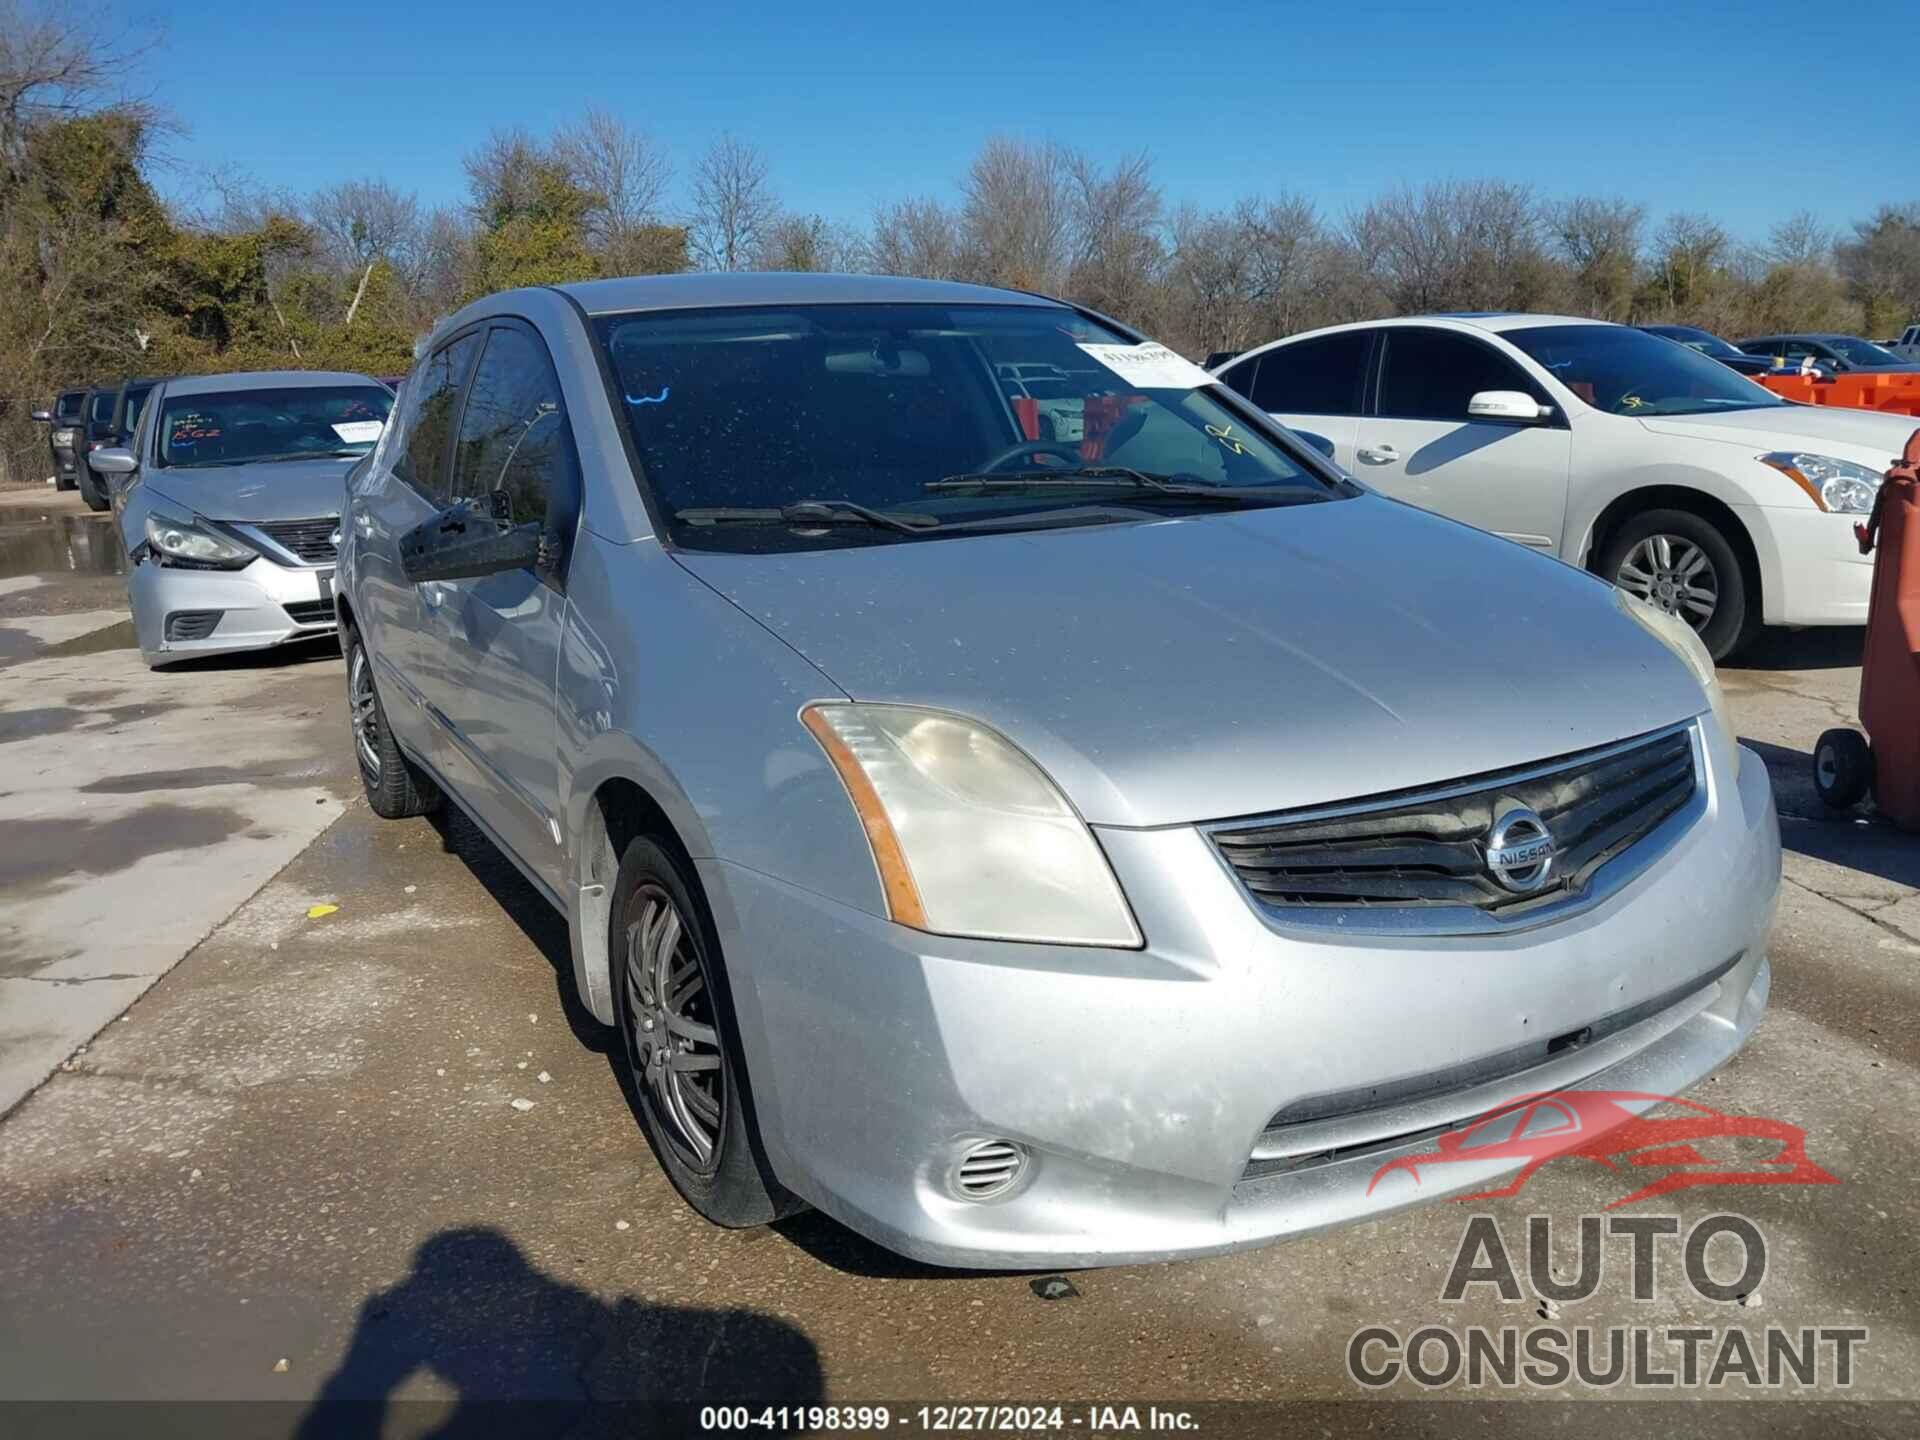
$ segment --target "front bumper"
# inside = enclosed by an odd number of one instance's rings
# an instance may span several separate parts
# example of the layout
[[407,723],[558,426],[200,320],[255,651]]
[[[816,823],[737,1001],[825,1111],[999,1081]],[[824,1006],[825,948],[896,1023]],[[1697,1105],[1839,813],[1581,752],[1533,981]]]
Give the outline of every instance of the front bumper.
[[[262,557],[234,571],[200,570],[158,565],[149,553],[130,566],[127,577],[128,595],[139,649],[149,666],[159,666],[192,657],[266,649],[287,642],[331,634],[337,626],[331,600],[331,567],[288,567]],[[198,638],[169,638],[169,616],[204,615],[218,613],[212,628]]]
[[1865,625],[1872,582],[1873,558],[1860,554],[1852,526],[1865,516],[1827,513],[1807,507],[1741,506],[1735,510],[1753,540],[1761,572],[1763,618],[1766,624],[1803,626]]
[[[1519,1094],[1568,1087],[1677,1093],[1734,1055],[1761,1017],[1770,981],[1764,946],[1779,880],[1779,831],[1764,765],[1750,754],[1736,779],[1732,751],[1713,741],[1706,813],[1660,862],[1598,906],[1566,921],[1510,935],[1396,940],[1290,933],[1255,911],[1197,829],[1098,832],[1149,938],[1144,951],[1117,951],[972,941],[921,934],[725,861],[700,862],[729,967],[756,1116],[774,1173],[797,1194],[881,1244],[932,1264],[1007,1267],[1113,1264],[1224,1252],[1371,1216],[1440,1195],[1485,1189],[1521,1161],[1428,1168],[1420,1185],[1370,1182],[1391,1160],[1432,1148],[1434,1129],[1467,1123]],[[989,1137],[1017,1140],[1032,1157],[1012,1191],[982,1204],[956,1199],[947,1181],[960,1147]],[[1394,1105],[1355,1105],[1277,1133],[1270,1125],[1283,1108],[1436,1075],[1480,1076]],[[1523,1071],[1487,1078],[1483,1062],[1624,1014],[1633,1020]],[[1276,1175],[1255,1154],[1325,1154]]]

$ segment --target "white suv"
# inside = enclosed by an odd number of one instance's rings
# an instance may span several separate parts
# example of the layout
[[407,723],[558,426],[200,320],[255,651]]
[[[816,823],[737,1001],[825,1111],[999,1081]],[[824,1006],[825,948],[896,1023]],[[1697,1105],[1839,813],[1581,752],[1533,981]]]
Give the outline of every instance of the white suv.
[[1558,315],[1475,314],[1413,317],[1322,329],[1260,347],[1217,368],[1218,378],[1296,431],[1317,440],[1362,481],[1388,494],[1584,566],[1691,623],[1717,659],[1732,652],[1763,623],[1800,626],[1865,623],[1872,564],[1859,553],[1851,526],[1870,509],[1882,475],[1918,423],[1911,417],[1791,403],[1689,348],[1629,327]]

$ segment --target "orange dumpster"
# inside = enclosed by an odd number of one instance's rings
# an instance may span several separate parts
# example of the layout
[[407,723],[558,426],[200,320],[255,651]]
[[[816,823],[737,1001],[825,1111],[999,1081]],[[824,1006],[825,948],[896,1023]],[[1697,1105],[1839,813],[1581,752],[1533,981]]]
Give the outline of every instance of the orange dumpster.
[[1920,830],[1920,428],[1906,443],[1904,457],[1887,472],[1868,522],[1856,527],[1862,551],[1875,555],[1859,707],[1866,738],[1853,729],[1831,729],[1820,736],[1814,755],[1814,783],[1822,800],[1837,809],[1849,808],[1871,790],[1879,810],[1903,830]]

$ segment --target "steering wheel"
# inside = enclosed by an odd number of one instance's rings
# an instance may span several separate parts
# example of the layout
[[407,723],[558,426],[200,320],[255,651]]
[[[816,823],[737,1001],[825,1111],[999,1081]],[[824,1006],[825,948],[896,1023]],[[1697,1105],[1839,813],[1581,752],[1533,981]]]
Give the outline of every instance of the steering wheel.
[[1005,449],[978,467],[982,473],[997,471],[1015,461],[1050,454],[1063,459],[1069,466],[1078,467],[1084,462],[1077,444],[1055,441],[1041,440],[1020,443]]

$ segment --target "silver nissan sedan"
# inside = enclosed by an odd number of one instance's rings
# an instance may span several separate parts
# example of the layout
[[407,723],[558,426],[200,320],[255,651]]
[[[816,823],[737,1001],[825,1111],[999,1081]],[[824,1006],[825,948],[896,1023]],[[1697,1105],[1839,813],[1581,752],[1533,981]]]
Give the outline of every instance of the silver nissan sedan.
[[1575,1087],[1668,1096],[1734,1055],[1764,1011],[1780,840],[1766,770],[1730,733],[1713,666],[1690,629],[1566,565],[1369,492],[1190,363],[1105,318],[1034,295],[916,280],[773,274],[620,279],[490,296],[436,329],[373,456],[350,476],[337,591],[356,753],[372,808],[400,818],[454,799],[568,919],[580,999],[622,1037],[644,1132],[680,1194],[716,1223],[753,1226],[809,1202],[883,1245],[940,1265],[1022,1267],[1101,1264],[1228,1251],[1499,1182],[1523,1147],[1442,1167],[1394,1165],[1521,1096]]

